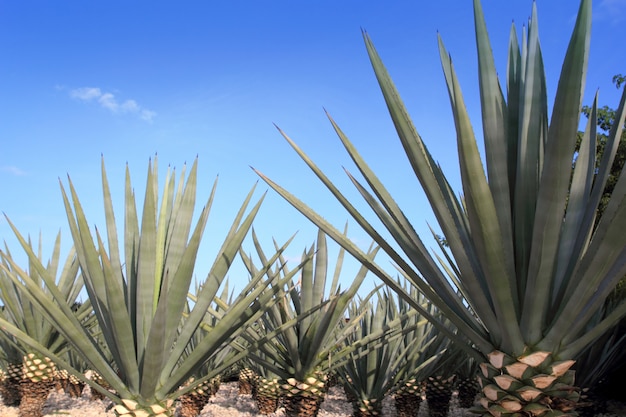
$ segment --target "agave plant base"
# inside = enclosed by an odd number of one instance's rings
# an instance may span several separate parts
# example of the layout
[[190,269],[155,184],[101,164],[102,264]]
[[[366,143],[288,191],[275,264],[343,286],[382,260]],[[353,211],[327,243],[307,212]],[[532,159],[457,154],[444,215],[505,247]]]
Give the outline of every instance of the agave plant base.
[[270,379],[258,377],[254,384],[256,388],[253,397],[261,414],[273,414],[278,409],[280,402],[282,390],[278,379]]
[[179,417],[194,417],[198,416],[209,401],[212,394],[206,392],[201,394],[194,392],[195,393],[186,394],[180,397],[179,400],[180,404],[179,409]]
[[448,413],[453,389],[454,377],[447,378],[440,376],[429,377],[426,384],[425,391],[428,404],[429,416],[432,417],[446,417]]
[[480,390],[479,384],[477,378],[459,378],[457,381],[457,386],[459,407],[467,409],[473,407],[475,403],[476,398]]
[[253,393],[253,388],[254,380],[256,375],[254,371],[248,368],[245,368],[241,370],[240,369],[238,382],[239,390],[239,394],[246,395]]
[[2,398],[2,402],[5,406],[12,407],[18,406],[20,402],[21,398],[20,384],[21,380],[19,379],[6,377],[0,384],[0,395]]
[[420,406],[422,402],[422,396],[423,384],[419,383],[414,380],[409,380],[402,384],[400,388],[398,388],[394,394],[394,401],[397,414],[398,417],[417,417],[419,412]]
[[575,411],[580,395],[579,389],[574,386],[574,371],[570,370],[574,360],[552,361],[549,352],[536,352],[516,358],[507,355],[497,350],[488,355],[488,362],[480,364],[481,372],[479,381],[482,387],[481,397],[479,401],[481,406],[476,411],[484,415],[505,416],[517,416],[521,415],[538,416],[547,415],[554,416],[577,415]]
[[43,408],[51,391],[54,389],[55,382],[51,381],[40,381],[34,382],[27,379],[23,379],[20,384],[21,398],[18,415],[20,417],[39,417],[43,416]]
[[279,406],[280,402],[280,398],[276,396],[269,396],[257,394],[255,400],[259,413],[265,415],[272,414],[276,412]]
[[314,417],[318,415],[321,404],[324,398],[320,396],[298,395],[286,395],[283,401],[287,417]]
[[383,416],[383,402],[375,399],[370,400],[359,400],[352,402],[353,410],[352,417],[368,417]]
[[85,385],[86,384],[81,381],[76,382],[70,379],[65,389],[65,393],[69,396],[75,398],[81,397]]
[[136,401],[125,399],[120,400],[124,404],[119,404],[112,408],[116,416],[121,417],[173,417],[175,413],[174,400],[168,400],[162,403],[157,403],[150,405],[144,405],[138,404]]

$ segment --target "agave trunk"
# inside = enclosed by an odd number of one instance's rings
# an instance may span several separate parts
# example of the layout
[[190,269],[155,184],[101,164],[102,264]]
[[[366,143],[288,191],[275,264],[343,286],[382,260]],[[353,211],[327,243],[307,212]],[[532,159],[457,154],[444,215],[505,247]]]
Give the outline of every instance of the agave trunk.
[[[201,384],[193,390],[183,395],[179,398],[180,406],[179,413],[180,417],[194,417],[198,416],[209,401],[211,396],[215,394],[219,385],[218,379],[216,378]],[[193,382],[194,378],[191,378],[188,383]]]
[[21,399],[20,384],[22,377],[22,364],[8,364],[2,382],[0,382],[0,394],[4,405],[10,407],[18,406]]
[[263,414],[273,414],[278,408],[282,391],[278,379],[268,379],[259,377],[256,382],[256,391],[255,400],[260,413]]
[[320,406],[324,399],[325,389],[325,385],[324,381],[313,377],[308,377],[305,382],[298,381],[294,378],[289,378],[286,383],[282,386],[284,393],[284,404],[287,417],[314,417],[318,414]]
[[43,416],[43,407],[50,393],[55,387],[55,376],[57,372],[56,365],[48,358],[34,353],[30,353],[24,357],[22,369],[23,377],[20,387],[21,393],[21,399],[19,407],[19,417],[39,417]]
[[123,404],[117,404],[113,409],[117,417],[173,417],[175,409],[173,400],[168,400],[162,403],[157,403],[147,406],[141,405],[134,401],[126,399],[122,399]]
[[285,396],[284,403],[286,415],[289,417],[314,417],[318,415],[320,406],[323,399],[321,396],[312,396],[305,393],[300,394],[290,394]]
[[447,378],[440,376],[429,377],[427,381],[425,390],[426,392],[426,398],[428,403],[429,417],[447,417],[448,412],[453,389],[454,377]]
[[423,384],[418,382],[414,379],[403,382],[394,394],[394,401],[398,417],[417,417],[422,400]]
[[34,382],[26,378],[21,381],[20,389],[21,393],[21,398],[18,415],[20,417],[43,417],[43,408],[50,393],[54,389],[55,382],[51,380],[41,381]]
[[478,380],[475,376],[471,378],[459,378],[457,381],[457,387],[458,395],[459,407],[467,409],[472,407],[475,403],[476,397],[480,390]]
[[205,392],[201,393],[194,392],[183,395],[179,398],[180,403],[179,414],[180,417],[195,417],[199,415],[210,399],[210,393]]
[[59,392],[63,392],[67,391],[67,388],[69,384],[69,373],[64,369],[59,369],[56,373],[54,380],[55,380],[55,384],[54,388]]
[[78,398],[82,396],[83,390],[85,386],[85,385],[82,381],[78,380],[74,381],[75,380],[70,380],[67,386],[65,391],[67,395],[74,398]]
[[482,394],[480,401],[482,408],[480,412],[485,415],[504,416],[529,415],[533,416],[552,415],[576,415],[574,411],[580,396],[579,390],[573,386],[574,380],[574,372],[569,368],[574,364],[574,360],[558,361],[552,361],[549,352],[535,352],[521,357],[515,358],[498,351],[493,351],[488,357],[488,362],[481,364],[480,382],[482,387]]
[[255,377],[255,372],[248,368],[243,368],[239,373],[238,389],[239,394],[245,395],[252,394],[253,386],[253,381]]
[[383,407],[382,401],[378,401],[375,399],[367,400],[359,399],[352,403],[353,409],[353,417],[369,417],[382,416],[383,412]]

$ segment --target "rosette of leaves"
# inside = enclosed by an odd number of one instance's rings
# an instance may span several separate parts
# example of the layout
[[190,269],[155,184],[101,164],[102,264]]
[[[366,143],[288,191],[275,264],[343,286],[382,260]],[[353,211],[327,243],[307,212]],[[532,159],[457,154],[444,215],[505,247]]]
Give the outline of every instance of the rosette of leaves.
[[[59,303],[74,304],[83,287],[83,283],[75,250],[71,248],[63,264],[61,264],[61,236],[59,232],[55,240],[52,256],[46,264],[44,273],[33,264],[38,262],[43,268],[42,239],[40,235],[38,248],[34,249],[29,238],[27,245],[35,260],[30,260],[28,268],[24,269],[17,264],[8,248],[0,252],[0,299],[4,306],[1,317],[31,337],[55,355],[62,355],[69,347],[66,338],[47,320],[44,315],[30,299],[19,291],[16,281],[25,280],[50,296],[42,276],[44,274],[51,278],[59,290]],[[57,365],[50,358],[10,335],[5,341],[17,342],[11,352],[11,361],[7,366],[7,377],[4,382],[6,392],[15,391],[14,384],[19,384],[20,400],[20,416],[41,416],[43,406],[58,377]],[[89,307],[87,304],[78,314],[84,314]],[[22,354],[18,363],[15,348]],[[10,395],[7,399],[12,400]]]
[[[358,324],[343,342],[347,349],[353,345],[359,345],[357,349],[351,350],[347,358],[339,365],[338,372],[342,376],[344,389],[353,406],[353,417],[382,415],[383,400],[399,382],[436,360],[437,354],[428,357],[415,367],[415,362],[407,360],[413,355],[419,355],[419,350],[429,344],[416,338],[408,343],[406,337],[424,326],[428,326],[428,321],[418,316],[416,309],[401,312],[392,294],[387,291],[381,293],[377,292],[376,302],[371,301],[352,308],[351,320],[357,320]],[[369,340],[369,342],[362,344],[361,340]]]
[[[536,5],[520,43],[514,24],[510,30],[504,92],[498,78],[480,0],[473,0],[485,155],[482,159],[451,57],[439,37],[440,57],[456,130],[462,194],[458,196],[419,134],[368,34],[364,33],[367,51],[388,109],[411,166],[428,199],[447,244],[446,266],[440,265],[419,236],[407,211],[403,211],[336,123],[330,121],[365,181],[349,176],[383,227],[373,226],[364,209],[359,210],[292,140],[283,134],[306,163],[359,224],[406,275],[439,309],[459,332],[450,336],[469,346],[465,350],[481,362],[480,413],[496,415],[562,415],[574,413],[580,394],[571,369],[579,353],[613,327],[626,313],[626,302],[592,328],[587,326],[626,271],[626,202],[626,176],[622,169],[609,200],[595,227],[597,212],[622,131],[626,97],[623,93],[600,163],[596,164],[596,100],[575,163],[572,167],[587,68],[591,29],[592,0],[581,1],[549,114],[544,61],[539,42]],[[379,266],[366,257],[363,251],[307,205],[264,176],[274,189],[406,299],[412,298]]]
[[[344,313],[367,274],[367,268],[360,268],[347,290],[342,291],[339,284],[345,252],[342,248],[337,257],[328,297],[326,291],[329,263],[326,235],[320,230],[315,244],[303,253],[303,259],[312,259],[302,269],[298,282],[293,281],[283,286],[277,296],[277,301],[261,318],[258,331],[242,334],[248,341],[258,345],[258,349],[250,350],[249,358],[281,378],[284,404],[287,415],[293,417],[309,417],[317,414],[326,391],[326,377],[335,362],[347,354],[336,354],[337,347],[351,330],[351,326],[338,326],[344,319]],[[273,280],[289,271],[285,261],[282,256],[274,269],[267,272]],[[267,264],[268,260],[255,234],[253,234],[254,244],[262,264]],[[255,274],[257,269],[251,259],[242,252],[242,256],[251,273]],[[375,256],[376,248],[367,252],[369,257]]]
[[[75,315],[62,296],[51,275],[41,263],[12,223],[12,228],[29,256],[31,267],[45,284],[46,293],[27,276],[11,277],[19,292],[30,300],[72,345],[90,367],[110,385],[111,391],[86,379],[91,387],[114,401],[117,416],[173,416],[175,399],[217,375],[231,364],[227,360],[202,377],[181,388],[197,367],[217,355],[271,304],[273,297],[263,270],[251,278],[245,292],[227,310],[216,325],[210,329],[189,354],[182,355],[202,323],[261,205],[262,197],[248,210],[254,188],[247,195],[233,222],[197,295],[197,301],[185,317],[184,312],[200,244],[214,198],[216,182],[194,226],[192,221],[196,200],[197,176],[197,158],[185,182],[186,167],[177,183],[175,171],[169,170],[163,186],[162,198],[159,202],[157,158],[149,164],[142,214],[138,216],[135,197],[128,167],[126,171],[123,240],[120,244],[107,175],[102,161],[102,184],[107,235],[102,236],[99,229],[91,231],[75,188],[69,179],[69,194],[61,183],[62,194],[78,260],[101,335],[97,340]],[[6,320],[0,320],[2,326],[18,340],[51,359],[80,378],[87,379],[59,357]],[[108,353],[112,355],[113,363],[108,360]],[[102,342],[109,353],[100,348]]]

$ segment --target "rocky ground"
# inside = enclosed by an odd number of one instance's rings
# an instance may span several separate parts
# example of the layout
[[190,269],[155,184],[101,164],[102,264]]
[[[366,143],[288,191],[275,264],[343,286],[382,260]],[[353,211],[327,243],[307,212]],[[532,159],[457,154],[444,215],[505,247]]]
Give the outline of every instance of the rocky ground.
[[[45,406],[44,413],[46,417],[68,416],[73,417],[112,417],[116,414],[110,409],[112,405],[110,401],[90,400],[88,387],[81,398],[72,398],[62,393],[55,392],[51,394]],[[200,417],[250,417],[259,415],[251,395],[239,395],[236,381],[222,384],[217,394],[203,410]],[[343,390],[337,387],[332,387],[329,391],[319,413],[319,417],[350,417],[352,412],[350,404],[346,400]],[[597,416],[608,417],[626,417],[626,391],[625,389],[625,402],[613,402],[609,404],[609,413]],[[459,408],[454,397],[448,417],[468,417],[473,415],[467,410]],[[19,412],[17,408],[0,405],[0,417],[17,417]],[[391,400],[387,400],[385,404],[384,415],[390,417],[395,416],[395,410]],[[424,402],[420,408],[419,417],[428,417],[428,405]],[[277,412],[269,417],[285,417],[284,409],[279,408]]]

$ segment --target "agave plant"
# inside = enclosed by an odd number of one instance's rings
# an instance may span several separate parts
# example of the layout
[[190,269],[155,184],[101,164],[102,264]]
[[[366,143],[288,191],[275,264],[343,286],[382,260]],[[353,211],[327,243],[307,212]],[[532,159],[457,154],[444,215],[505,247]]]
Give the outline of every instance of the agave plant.
[[[388,109],[411,166],[423,188],[449,247],[446,264],[439,265],[409,220],[336,123],[330,121],[367,184],[350,175],[352,181],[387,231],[378,230],[284,132],[283,136],[365,231],[452,323],[476,351],[464,349],[481,361],[481,413],[497,415],[574,415],[579,395],[571,368],[578,354],[619,321],[626,312],[626,303],[621,303],[611,314],[592,327],[586,326],[626,271],[626,203],[626,176],[622,170],[608,205],[594,229],[596,212],[624,124],[617,121],[609,134],[606,149],[599,164],[595,165],[596,102],[585,132],[581,149],[572,168],[589,52],[592,0],[582,0],[562,67],[551,115],[548,111],[547,87],[538,35],[536,4],[520,45],[514,24],[511,28],[506,76],[506,93],[499,84],[480,0],[473,0],[486,170],[484,166],[451,59],[439,37],[440,56],[454,119],[463,192],[459,198],[418,133],[368,34],[364,33],[366,47]],[[274,189],[409,301],[411,297],[379,266],[367,258],[360,249],[323,218],[290,193],[259,173]],[[626,94],[622,96],[615,120],[624,120]],[[387,232],[394,243],[384,237]]]
[[[427,356],[423,350],[435,340],[411,338],[421,333],[423,327],[429,327],[428,322],[417,315],[415,310],[401,311],[392,294],[388,292],[378,293],[377,302],[362,303],[352,308],[353,312],[350,316],[359,321],[358,325],[344,340],[345,348],[358,344],[358,349],[351,350],[346,360],[341,363],[338,370],[343,379],[344,389],[353,406],[353,417],[379,416],[383,413],[383,399],[402,381],[410,378],[437,360],[438,354]],[[370,339],[368,343],[363,344],[359,341]],[[358,312],[365,308],[364,315]],[[371,335],[377,335],[376,339],[371,339]],[[422,359],[418,364],[415,359]]]
[[[75,189],[69,179],[70,194],[61,186],[68,219],[87,293],[92,304],[104,344],[114,359],[111,364],[99,342],[74,314],[63,298],[50,273],[41,263],[13,224],[9,222],[30,259],[31,269],[41,276],[48,292],[44,291],[23,272],[9,276],[20,293],[31,301],[73,346],[90,367],[112,387],[110,391],[88,380],[90,386],[116,403],[114,409],[117,416],[171,416],[174,412],[174,400],[204,383],[239,358],[232,357],[202,377],[180,389],[198,367],[220,353],[249,323],[256,320],[273,298],[262,268],[217,323],[199,342],[193,351],[183,355],[203,320],[241,245],[261,204],[261,198],[246,215],[254,188],[249,193],[239,211],[197,296],[197,300],[187,316],[183,315],[200,243],[214,197],[216,183],[192,231],[192,221],[195,204],[197,177],[197,159],[193,165],[185,183],[185,168],[177,186],[174,172],[169,170],[164,185],[163,197],[159,207],[157,159],[149,166],[140,224],[128,167],[126,171],[123,258],[120,253],[116,221],[103,160],[102,175],[108,250],[98,230],[92,235]],[[8,321],[0,319],[1,325],[18,340],[70,370],[69,364]],[[75,376],[85,379],[81,373],[74,370]],[[283,282],[292,279],[288,273]]]
[[[422,399],[426,394],[427,381],[433,377],[437,380],[441,380],[443,375],[442,371],[453,354],[459,355],[459,351],[451,345],[451,339],[430,323],[417,326],[419,320],[423,320],[420,315],[410,317],[404,327],[410,330],[403,332],[402,342],[405,354],[403,370],[405,371],[392,389],[396,410],[399,417],[416,417],[420,410]],[[433,317],[440,316],[435,306],[428,300],[413,286],[409,286],[406,281],[398,282],[411,296],[411,301],[416,301]],[[449,405],[449,394],[444,390],[442,394],[435,396],[442,401],[429,401],[429,411],[436,410],[438,405],[442,404],[447,409]],[[414,308],[404,299],[398,298],[398,310],[400,315],[405,315]]]
[[[268,340],[257,348],[261,353],[251,350],[249,358],[280,377],[284,383],[282,387],[284,397],[283,401],[287,415],[294,417],[308,417],[317,415],[326,390],[326,378],[335,361],[343,357],[335,354],[336,347],[347,334],[351,327],[338,327],[350,302],[355,295],[367,273],[367,269],[362,266],[346,291],[342,291],[339,285],[339,280],[343,264],[344,250],[340,250],[336,263],[328,298],[325,294],[328,270],[328,253],[325,233],[319,231],[316,244],[311,246],[303,255],[303,259],[314,258],[303,267],[298,283],[291,281],[278,296],[279,301],[262,316],[261,331],[241,335],[251,343],[256,343],[260,340]],[[267,271],[271,279],[288,271],[284,258],[275,270]],[[255,234],[253,234],[256,249],[263,264],[267,264],[267,259]],[[243,252],[241,253],[251,273],[256,273],[257,268]],[[373,258],[377,249],[373,249],[366,255]],[[276,337],[270,337],[279,331]]]
[[[2,317],[27,334],[48,350],[56,355],[61,355],[68,351],[68,342],[56,328],[45,319],[45,315],[34,305],[29,298],[20,293],[17,286],[13,281],[22,277],[45,292],[46,290],[43,279],[38,269],[31,264],[27,270],[20,268],[14,260],[9,249],[5,247],[5,251],[0,253],[2,260],[0,267],[0,299],[4,305]],[[41,416],[44,404],[49,394],[53,390],[59,371],[55,363],[47,356],[18,341],[12,348],[21,350],[21,359],[19,363],[15,362],[15,351],[10,351],[13,360],[7,366],[7,377],[4,382],[7,393],[13,390],[11,384],[19,384],[20,397],[19,416]],[[60,265],[61,234],[56,237],[52,256],[45,267],[45,273],[55,281],[58,287],[61,303],[73,304],[84,286],[74,248],[70,250],[64,264]],[[43,265],[42,252],[42,239],[40,236],[36,260]],[[35,250],[29,239],[28,248],[34,254]],[[14,340],[11,334],[4,338]]]

